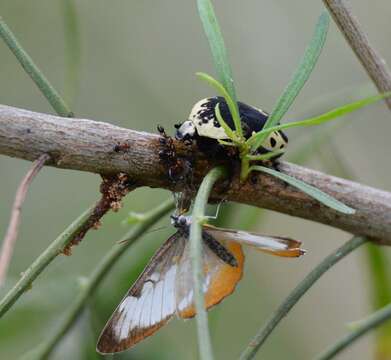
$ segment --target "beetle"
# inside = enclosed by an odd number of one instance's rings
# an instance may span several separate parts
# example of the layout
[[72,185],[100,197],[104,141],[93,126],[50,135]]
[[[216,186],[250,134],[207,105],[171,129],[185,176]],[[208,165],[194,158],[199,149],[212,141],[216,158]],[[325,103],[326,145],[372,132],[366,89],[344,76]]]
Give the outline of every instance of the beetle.
[[[223,148],[216,140],[230,140],[225,131],[220,125],[215,115],[215,108],[218,103],[222,117],[230,128],[234,130],[235,128],[227,103],[223,97],[216,96],[199,100],[193,107],[190,113],[188,120],[175,125],[176,130],[175,139],[187,142],[195,141],[200,151],[212,155],[220,154]],[[265,111],[241,102],[237,102],[244,136],[247,139],[257,132],[262,130],[269,116]],[[279,154],[271,159],[277,159],[285,150],[289,140],[283,131],[278,130],[273,132],[266,138],[256,153],[263,154],[273,151],[280,150]]]

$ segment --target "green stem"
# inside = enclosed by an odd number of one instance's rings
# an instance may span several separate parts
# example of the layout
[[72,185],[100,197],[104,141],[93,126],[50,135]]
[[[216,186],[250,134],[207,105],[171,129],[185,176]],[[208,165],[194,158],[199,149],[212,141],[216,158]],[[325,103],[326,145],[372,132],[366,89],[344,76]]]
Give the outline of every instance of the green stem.
[[79,73],[81,62],[81,52],[80,29],[75,0],[62,0],[62,11],[64,19],[65,65],[65,78],[64,95],[68,102],[72,105],[76,99],[79,82]]
[[375,244],[370,243],[366,248],[366,255],[372,279],[371,283],[372,289],[372,298],[373,305],[376,310],[386,305],[391,302],[391,281],[389,271],[389,264],[388,260],[387,255],[381,247]]
[[203,280],[202,249],[202,224],[205,220],[204,215],[210,192],[215,182],[220,178],[226,174],[224,169],[221,167],[216,167],[207,174],[203,180],[196,196],[192,216],[192,223],[190,229],[190,250],[192,263],[194,290],[194,296],[196,308],[196,316],[198,336],[199,350],[201,360],[213,360],[213,353],[210,338],[207,314],[205,307],[205,301],[202,288]]
[[374,313],[368,318],[359,325],[356,329],[333,345],[319,356],[315,360],[327,360],[332,359],[336,355],[349,346],[360,337],[364,335],[369,331],[379,326],[385,322],[391,319],[391,303],[383,308]]
[[248,156],[244,156],[242,157],[241,158],[241,166],[240,181],[243,182],[246,180],[250,172],[250,160]]
[[[365,254],[367,258],[368,266],[368,270],[370,274],[370,282],[369,287],[371,296],[373,311],[378,310],[391,303],[391,282],[388,256],[381,247],[375,244],[367,244]],[[386,359],[391,358],[391,322],[389,322],[376,331],[375,350],[375,358],[382,359]]]
[[246,349],[242,352],[240,359],[243,360],[251,359],[254,357],[261,346],[279,323],[289,312],[293,307],[301,298],[317,281],[323,274],[347,255],[367,241],[364,237],[354,237],[353,238],[329,255],[308,274],[296,287],[288,296],[273,314],[265,326],[262,327],[250,342]]
[[6,313],[25,291],[31,287],[32,283],[40,274],[62,251],[69,243],[84,225],[92,213],[95,205],[89,208],[67,227],[65,231],[58,236],[49,246],[30,266],[23,274],[20,280],[16,284],[4,297],[0,302],[0,318]]
[[58,115],[65,117],[72,117],[73,114],[63,99],[35,64],[32,59],[23,48],[2,18],[0,16],[0,36],[8,46],[29,76],[30,76],[40,90],[49,102]]
[[117,243],[111,249],[94,270],[86,282],[66,315],[57,330],[53,332],[47,341],[39,346],[33,353],[35,359],[42,359],[47,358],[58,343],[74,323],[82,310],[103,279],[123,253],[141,236],[156,222],[174,207],[174,202],[170,199],[155,209],[145,214],[142,221],[137,224]]

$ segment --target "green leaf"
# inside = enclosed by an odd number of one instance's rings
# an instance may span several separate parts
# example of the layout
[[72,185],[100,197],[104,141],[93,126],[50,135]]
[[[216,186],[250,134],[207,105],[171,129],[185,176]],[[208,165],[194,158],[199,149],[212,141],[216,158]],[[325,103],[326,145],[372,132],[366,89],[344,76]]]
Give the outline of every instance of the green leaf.
[[302,181],[280,172],[263,166],[258,165],[250,167],[250,171],[258,171],[263,172],[276,177],[284,181],[290,185],[293,186],[307,194],[308,196],[312,197],[320,202],[325,205],[335,210],[345,214],[354,214],[355,210],[337,200],[331,196],[316,188]]
[[248,140],[247,143],[251,146],[255,142],[257,137],[261,135],[268,135],[273,132],[294,127],[305,126],[312,126],[319,125],[326,122],[334,120],[345,115],[353,112],[373,103],[383,99],[391,96],[391,92],[387,92],[382,94],[379,94],[356,101],[336,108],[330,111],[320,115],[300,121],[292,122],[271,127],[258,132],[254,138]]
[[[264,129],[277,125],[282,118],[286,113],[308,79],[317,62],[318,59],[325,42],[330,20],[328,13],[324,11],[319,18],[314,34],[310,43],[306,50],[302,60],[288,85],[283,92],[273,110],[264,127]],[[254,144],[253,149],[254,150],[261,146],[267,135],[263,134],[258,137]]]
[[[201,79],[205,81],[210,85],[215,88],[215,90],[223,96],[226,102],[234,122],[236,134],[240,138],[244,137],[243,136],[240,118],[239,111],[236,103],[221,83],[208,74],[201,72],[197,72],[196,75]],[[231,137],[229,133],[226,134]],[[233,137],[230,139],[234,141]],[[237,141],[238,139],[234,140]]]
[[198,11],[203,25],[204,30],[208,40],[212,54],[215,68],[217,72],[220,81],[228,92],[237,105],[236,95],[234,86],[232,73],[223,37],[211,1],[207,0],[197,0]]
[[233,142],[237,142],[238,141],[237,137],[235,133],[228,125],[222,117],[220,110],[219,103],[217,103],[215,107],[215,114],[218,121],[220,125],[224,130],[225,132]]
[[282,150],[277,150],[275,151],[271,151],[267,153],[259,155],[246,155],[247,159],[251,161],[263,161],[268,160],[279,155],[281,155],[286,151]]

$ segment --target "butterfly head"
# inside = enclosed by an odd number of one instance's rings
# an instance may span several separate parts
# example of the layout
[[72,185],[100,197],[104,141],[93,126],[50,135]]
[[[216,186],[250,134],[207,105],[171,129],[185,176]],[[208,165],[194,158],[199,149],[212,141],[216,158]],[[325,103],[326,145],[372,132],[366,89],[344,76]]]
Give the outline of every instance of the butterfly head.
[[191,218],[190,216],[180,215],[173,214],[172,216],[171,214],[171,223],[174,227],[178,228],[182,228],[189,227],[191,224]]

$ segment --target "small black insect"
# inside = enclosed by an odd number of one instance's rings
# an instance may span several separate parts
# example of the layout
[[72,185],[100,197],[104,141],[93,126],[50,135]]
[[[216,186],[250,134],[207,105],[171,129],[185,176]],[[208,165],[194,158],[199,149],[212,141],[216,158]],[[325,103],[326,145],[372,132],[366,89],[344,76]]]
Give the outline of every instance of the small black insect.
[[[231,129],[234,129],[234,123],[227,104],[223,97],[212,97],[201,100],[194,105],[187,121],[175,125],[176,131],[176,139],[186,142],[190,142],[195,141],[199,149],[204,152],[212,155],[221,152],[222,148],[216,140],[230,140],[225,131],[220,125],[215,116],[215,108],[218,103],[221,114],[223,118]],[[247,139],[253,134],[262,130],[268,118],[268,114],[262,110],[248,105],[238,101],[239,110],[244,137]],[[259,155],[273,151],[280,150],[284,151],[288,143],[288,137],[281,131],[275,131],[268,136],[258,151]],[[279,154],[275,159],[283,154]]]
[[176,182],[184,181],[191,175],[192,171],[192,167],[191,162],[187,159],[183,157],[178,157],[174,142],[172,138],[166,134],[165,130],[162,126],[158,125],[157,129],[160,135],[159,142],[161,146],[161,150],[159,152],[159,156],[161,163],[166,167],[168,171],[168,175],[171,181]]
[[114,144],[113,150],[114,152],[119,153],[126,153],[130,148],[130,144],[127,142],[117,142],[115,146]]

